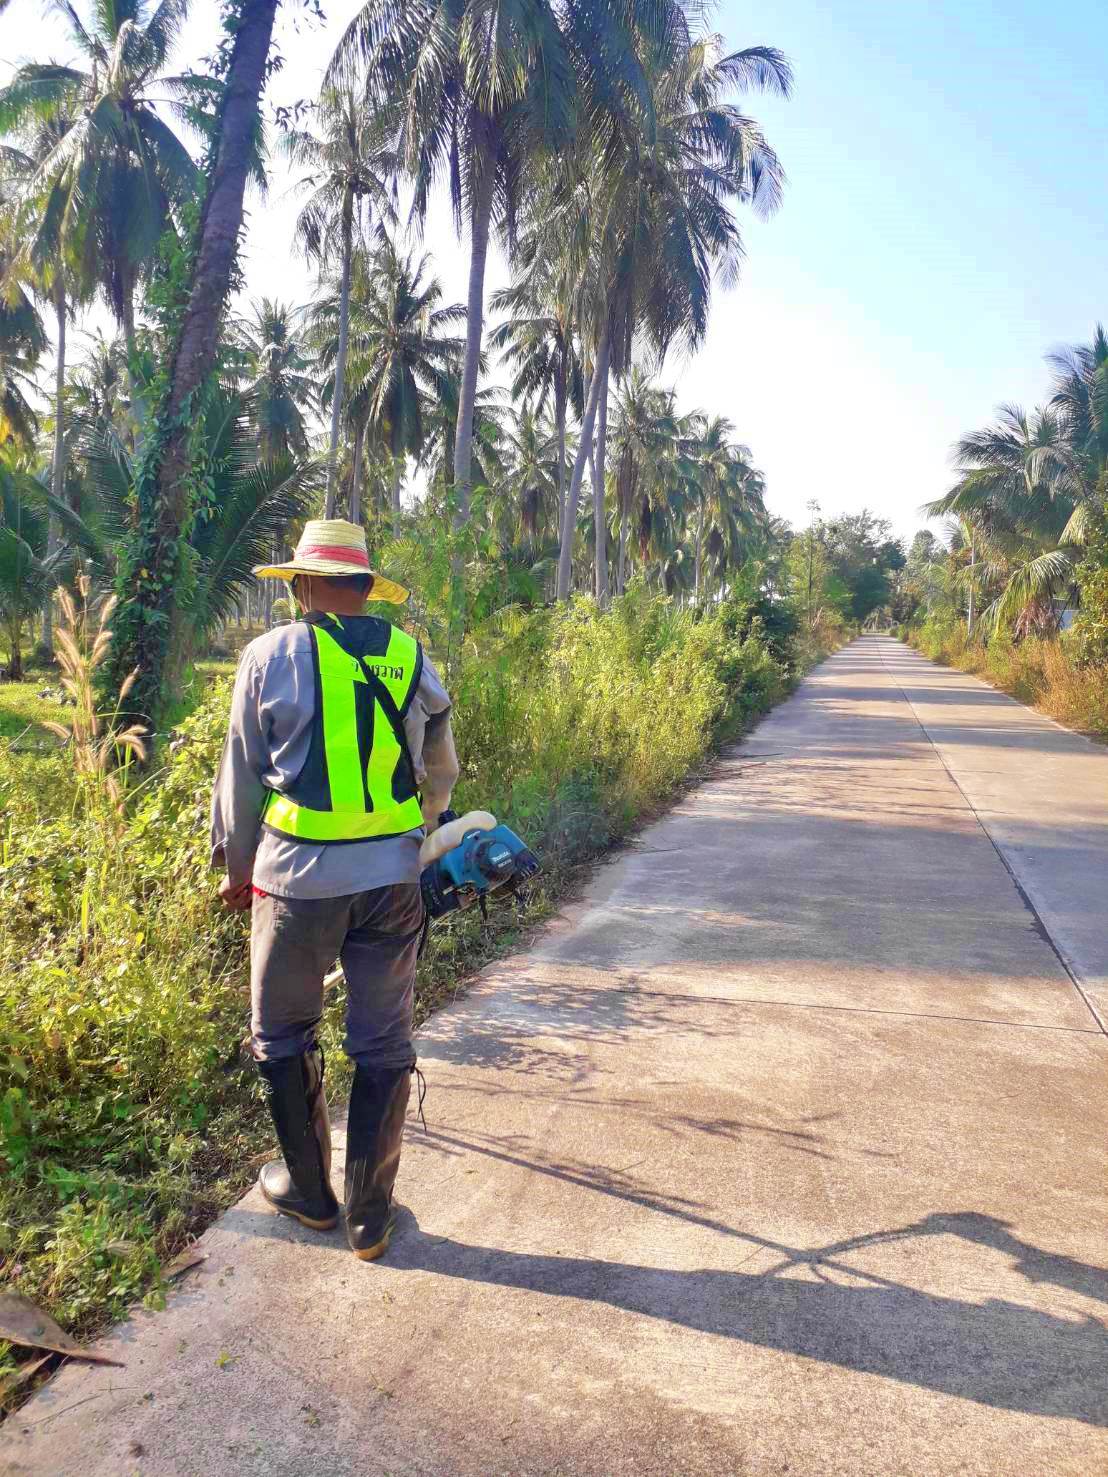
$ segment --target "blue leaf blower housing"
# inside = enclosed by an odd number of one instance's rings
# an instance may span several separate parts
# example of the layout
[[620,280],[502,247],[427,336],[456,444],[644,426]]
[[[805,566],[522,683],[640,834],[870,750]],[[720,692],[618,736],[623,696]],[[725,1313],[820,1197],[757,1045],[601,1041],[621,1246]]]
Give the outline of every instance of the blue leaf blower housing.
[[[521,886],[541,871],[539,861],[521,839],[506,825],[499,824],[491,829],[475,829],[465,832],[460,842],[428,865],[421,872],[421,888],[428,919],[432,921],[478,902],[484,911],[489,899],[520,895]],[[445,811],[440,818],[440,826],[457,819],[455,812]]]

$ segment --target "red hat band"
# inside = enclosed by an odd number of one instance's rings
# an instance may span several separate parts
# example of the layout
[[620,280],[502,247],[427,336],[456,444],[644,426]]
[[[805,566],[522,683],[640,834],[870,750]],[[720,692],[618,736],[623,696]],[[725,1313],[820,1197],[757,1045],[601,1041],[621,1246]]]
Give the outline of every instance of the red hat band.
[[297,548],[295,559],[312,558],[323,559],[352,565],[366,570],[370,569],[367,551],[344,547],[329,545],[313,545]]

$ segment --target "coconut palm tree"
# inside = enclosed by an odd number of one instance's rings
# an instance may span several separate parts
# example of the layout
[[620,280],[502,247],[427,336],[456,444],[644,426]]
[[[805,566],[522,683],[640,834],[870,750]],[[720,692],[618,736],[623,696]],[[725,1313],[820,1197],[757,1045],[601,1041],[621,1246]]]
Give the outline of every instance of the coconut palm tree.
[[10,447],[0,450],[0,619],[6,631],[9,652],[8,675],[11,680],[20,680],[23,674],[22,647],[26,626],[49,600],[66,556],[62,548],[51,548],[46,510],[43,503],[44,488],[12,452]]
[[670,490],[678,428],[673,391],[662,390],[641,368],[635,367],[616,397],[612,436],[612,446],[616,488],[616,506],[619,530],[616,575],[616,594],[625,591],[630,521],[633,514],[637,516],[641,555],[649,553],[654,509],[664,504]]
[[32,299],[16,280],[4,286],[5,267],[4,254],[0,249],[0,446],[12,439],[29,445],[38,428],[38,416],[33,404],[38,363],[47,346],[47,339],[41,319]]
[[83,357],[72,369],[67,376],[66,397],[70,413],[85,426],[92,425],[104,431],[119,427],[124,415],[128,391],[126,368],[126,346],[120,338],[110,339],[98,329],[85,335],[89,343]]
[[928,517],[957,516],[972,530],[975,548],[982,561],[974,566],[976,579],[998,583],[1001,591],[984,614],[996,625],[1011,623],[1017,635],[1058,630],[1059,606],[1072,595],[1082,539],[1085,507],[1075,475],[1077,462],[1066,417],[1053,409],[1038,409],[1029,415],[1017,405],[1000,406],[996,423],[962,437],[955,449],[960,479],[946,495],[925,506]]
[[[394,533],[399,530],[401,481],[406,457],[420,458],[426,437],[425,406],[428,397],[439,399],[447,390],[447,380],[464,344],[452,331],[466,316],[461,304],[444,305],[441,281],[431,273],[429,256],[400,253],[391,239],[383,235],[373,250],[356,254],[350,298],[348,401],[360,452],[362,438],[392,458],[391,505]],[[323,395],[333,397],[341,346],[341,284],[329,283],[312,309],[312,332],[319,347],[320,367],[334,374]]]
[[192,79],[163,74],[188,11],[188,0],[113,0],[94,5],[87,25],[69,2],[58,6],[69,25],[70,43],[85,59],[87,70],[53,63],[30,63],[18,68],[0,94],[0,133],[36,133],[43,123],[56,125],[53,146],[36,157],[36,170],[29,187],[34,209],[28,253],[39,269],[65,255],[84,278],[95,281],[123,329],[129,352],[134,351],[136,286],[153,265],[157,243],[185,201],[196,197],[201,175],[183,143],[155,110],[157,97],[181,98],[195,85]]
[[570,408],[580,417],[584,396],[584,374],[577,341],[578,298],[577,285],[566,272],[567,261],[553,262],[541,252],[539,233],[532,232],[520,251],[522,266],[511,286],[493,295],[492,310],[509,316],[490,333],[489,347],[500,354],[512,373],[511,392],[514,399],[528,402],[541,415],[552,401],[558,450],[557,471],[558,522],[559,534],[565,505],[567,416]]
[[[3,283],[8,295],[25,285],[41,300],[52,304],[55,320],[54,367],[54,418],[51,484],[55,496],[62,497],[66,475],[66,443],[65,388],[68,324],[76,308],[90,300],[94,284],[82,262],[75,260],[68,242],[57,241],[51,255],[34,234],[26,235],[41,203],[34,192],[44,166],[70,131],[73,121],[61,103],[51,102],[46,118],[39,120],[31,107],[17,117],[24,149],[8,143],[0,155],[9,202],[7,209],[8,258]],[[46,651],[52,651],[53,599],[47,598],[43,611],[42,644]],[[3,98],[10,88],[0,93],[0,132],[4,121]],[[49,551],[54,552],[52,524],[48,537]]]
[[[455,466],[457,462],[455,442],[462,382],[462,362],[460,354],[437,385],[434,393],[425,396],[423,406],[424,442],[419,464],[427,473],[433,488],[446,500],[450,500]],[[505,414],[502,391],[494,386],[477,390],[472,428],[471,466],[477,486],[494,487],[501,472]]]
[[339,285],[337,350],[334,365],[325,516],[334,517],[337,483],[339,435],[345,401],[351,280],[356,239],[368,243],[371,221],[393,223],[397,158],[389,143],[389,129],[380,116],[367,112],[352,89],[326,87],[315,108],[319,134],[294,128],[284,135],[284,149],[293,167],[304,171],[294,188],[308,196],[297,221],[296,233],[308,256],[324,269],[338,263]]
[[1040,458],[1040,470],[1048,471],[1053,485],[1062,487],[1081,504],[1095,497],[1108,498],[1108,332],[1098,323],[1091,343],[1061,349],[1047,356],[1055,372],[1051,407],[1059,417],[1064,431],[1066,450]]
[[1049,406],[1027,415],[1019,406],[1000,406],[997,423],[966,436],[955,446],[960,478],[945,496],[926,506],[929,516],[955,515],[964,525],[974,554],[961,582],[969,593],[970,624],[978,585],[997,589],[987,613],[995,624],[1011,623],[1015,634],[1057,630],[1061,607],[1076,596],[1077,568],[1108,491],[1108,336],[1098,324],[1091,343],[1059,349],[1047,357],[1054,370],[1054,392]]
[[483,0],[369,0],[344,33],[330,68],[329,79],[361,77],[370,108],[397,111],[401,157],[415,184],[414,211],[424,213],[432,186],[445,176],[459,229],[466,219],[471,233],[466,342],[459,389],[453,484],[458,524],[468,519],[474,441],[473,424],[482,347],[485,267],[491,226],[496,221],[510,242],[514,236],[517,213],[535,160],[558,154],[583,132],[596,139],[614,110],[648,102],[636,41],[640,29],[660,37],[673,26],[677,6],[652,0],[592,0],[588,3],[555,4],[553,0],[508,0],[492,7]]
[[[270,456],[259,456],[249,399],[222,389],[208,397],[201,433],[212,490],[188,535],[194,572],[186,613],[195,641],[212,634],[230,617],[247,591],[253,587],[252,567],[271,558],[274,544],[286,535],[290,524],[305,517],[322,489],[324,474],[319,464],[281,450]],[[48,497],[66,538],[99,581],[109,585],[116,576],[118,556],[134,526],[135,452],[108,427],[85,422],[80,430],[79,459],[84,470],[76,506]]]
[[696,522],[694,572],[694,598],[697,605],[701,604],[704,553],[709,504],[713,505],[713,512],[726,514],[728,503],[727,494],[733,485],[734,463],[731,445],[734,429],[731,422],[722,417],[716,416],[706,421],[702,419],[695,429],[696,444],[695,449],[694,497]]
[[368,0],[340,41],[329,76],[349,76],[361,67],[368,106],[383,111],[398,110],[402,158],[415,183],[415,210],[423,213],[433,183],[447,173],[459,233],[465,216],[470,222],[470,272],[467,305],[467,343],[462,370],[453,482],[459,523],[468,519],[471,478],[472,425],[482,339],[486,256],[494,212],[510,227],[516,208],[526,154],[541,139],[555,145],[566,141],[572,129],[573,73],[548,0],[513,0],[498,10],[466,0]]
[[578,172],[553,208],[547,210],[555,250],[572,250],[573,240],[585,240],[588,252],[599,252],[601,281],[592,333],[594,366],[582,424],[582,435],[569,490],[559,568],[558,597],[568,598],[577,507],[601,389],[610,369],[621,375],[630,364],[633,341],[642,335],[661,356],[675,343],[694,350],[705,334],[713,275],[728,283],[735,280],[743,249],[733,206],[747,203],[764,215],[778,206],[783,175],[778,159],[755,123],[726,99],[731,91],[756,87],[788,95],[791,70],[779,51],[761,46],[725,55],[720,36],[707,36],[664,56],[651,74],[652,124],[623,127],[607,154],[575,159]]
[[236,342],[245,359],[245,392],[255,426],[259,454],[264,460],[288,454],[300,457],[308,456],[308,418],[317,404],[318,394],[310,348],[301,326],[304,310],[276,300],[264,298],[252,302],[249,315],[236,324]]
[[695,515],[694,597],[698,605],[703,600],[705,564],[709,565],[720,580],[744,562],[745,544],[766,517],[763,500],[764,480],[752,463],[750,449],[733,441],[734,427],[722,417],[701,418],[694,434],[691,492]]
[[505,469],[497,484],[497,498],[503,507],[513,543],[518,536],[533,558],[540,545],[557,536],[559,512],[557,470],[563,448],[559,431],[544,420],[535,409],[524,406],[504,431],[501,455]]
[[228,49],[218,116],[212,135],[203,206],[197,229],[187,297],[168,344],[165,386],[153,414],[159,429],[158,455],[144,461],[136,493],[138,524],[129,552],[120,608],[114,621],[112,655],[103,680],[120,685],[135,668],[139,673],[134,690],[135,707],[156,725],[176,671],[187,655],[191,638],[179,606],[180,567],[186,531],[194,513],[194,491],[190,478],[193,423],[189,410],[216,365],[225,309],[233,282],[247,180],[256,164],[261,121],[260,100],[267,72],[277,0],[237,0],[234,33]]
[[18,258],[17,197],[10,173],[22,174],[25,156],[0,145],[0,445],[13,438],[29,445],[38,427],[38,417],[33,405],[36,369],[48,345],[46,333],[33,297],[12,267]]
[[720,589],[741,570],[750,566],[755,552],[764,547],[768,518],[764,503],[765,480],[760,471],[751,465],[749,448],[740,445],[732,448],[733,460],[731,477],[721,490],[722,497],[709,501],[704,548],[705,589],[709,572],[714,575]]

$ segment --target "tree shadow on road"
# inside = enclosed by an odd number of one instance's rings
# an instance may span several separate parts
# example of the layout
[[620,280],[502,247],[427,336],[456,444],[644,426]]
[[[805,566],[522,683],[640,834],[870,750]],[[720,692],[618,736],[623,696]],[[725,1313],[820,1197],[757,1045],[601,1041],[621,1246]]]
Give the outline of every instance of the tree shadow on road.
[[1016,1238],[1004,1222],[973,1211],[932,1214],[916,1224],[813,1248],[796,1248],[737,1231],[730,1233],[780,1257],[768,1269],[753,1273],[712,1268],[677,1270],[582,1257],[522,1253],[426,1234],[406,1212],[390,1260],[390,1266],[502,1287],[605,1304],[680,1327],[892,1379],[999,1408],[1108,1427],[1108,1331],[1095,1317],[1067,1318],[992,1296],[980,1302],[918,1290],[860,1268],[842,1258],[888,1241],[953,1234],[1016,1256],[1015,1269],[1034,1282],[1048,1282],[1108,1302],[1108,1271],[1042,1250]]

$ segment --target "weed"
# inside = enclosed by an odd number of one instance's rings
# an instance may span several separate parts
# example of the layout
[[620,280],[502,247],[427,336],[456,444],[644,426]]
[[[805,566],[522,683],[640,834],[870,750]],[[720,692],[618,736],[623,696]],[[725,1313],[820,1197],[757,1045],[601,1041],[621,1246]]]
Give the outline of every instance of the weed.
[[968,641],[964,620],[932,620],[907,632],[908,639],[928,658],[979,676],[1022,702],[1075,729],[1108,739],[1108,666],[1084,658],[1074,634],[1066,633],[1054,638],[1028,637],[1017,642],[1010,635],[996,635],[987,641]]
[[[0,879],[0,1274],[7,1284],[44,1304],[68,1329],[86,1336],[139,1296],[161,1297],[160,1266],[243,1190],[272,1134],[253,1072],[239,1051],[249,1020],[247,923],[215,906],[208,840],[208,797],[225,736],[230,682],[216,677],[166,749],[161,769],[128,793],[102,756],[128,736],[91,707],[91,673],[110,612],[74,608],[59,647],[76,705],[67,752],[43,758],[0,753],[0,799],[7,813]],[[502,611],[471,637],[456,662],[453,682],[462,773],[455,803],[491,809],[523,834],[544,859],[533,919],[553,908],[574,868],[601,852],[675,791],[717,745],[785,693],[791,663],[772,653],[755,608],[739,602],[704,620],[640,591],[618,600],[602,615],[585,599],[548,611]],[[434,932],[417,980],[417,1013],[421,1020],[487,958],[518,941],[521,925],[507,908],[487,928],[476,914],[462,914]],[[337,990],[327,1002],[321,1030],[332,1096],[340,1096],[350,1072],[341,1052],[343,1002]]]

